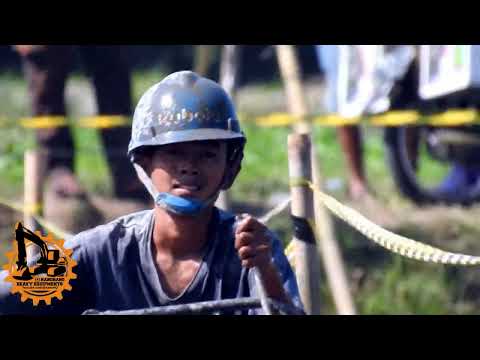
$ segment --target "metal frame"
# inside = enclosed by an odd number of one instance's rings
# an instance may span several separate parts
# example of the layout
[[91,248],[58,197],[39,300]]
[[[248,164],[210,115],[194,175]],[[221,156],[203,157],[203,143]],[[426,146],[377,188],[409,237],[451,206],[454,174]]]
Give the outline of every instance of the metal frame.
[[[240,298],[236,299],[230,299],[211,301],[200,302],[187,304],[164,306],[141,309],[117,311],[112,310],[100,311],[92,309],[85,311],[82,315],[190,315],[211,314],[217,311],[234,310],[244,310],[249,309],[262,308],[262,301],[258,298]],[[297,307],[268,298],[268,302],[273,314],[280,315],[305,315],[305,312]]]
[[257,308],[262,308],[265,315],[305,315],[304,311],[289,304],[279,302],[268,297],[264,286],[264,282],[260,272],[255,266],[252,270],[258,293],[258,298],[244,298],[199,302],[177,305],[164,306],[141,309],[118,311],[108,310],[103,312],[93,309],[85,311],[82,315],[186,315],[212,313],[216,311],[229,310],[243,310]]

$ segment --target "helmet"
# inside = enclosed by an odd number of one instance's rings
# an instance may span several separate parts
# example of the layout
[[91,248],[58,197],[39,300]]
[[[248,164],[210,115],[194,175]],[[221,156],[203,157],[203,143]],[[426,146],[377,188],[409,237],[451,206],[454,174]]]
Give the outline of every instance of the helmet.
[[193,141],[210,140],[228,140],[228,165],[221,188],[228,189],[232,184],[240,169],[243,156],[243,150],[246,139],[242,131],[231,99],[222,87],[214,81],[202,77],[192,71],[180,71],[167,76],[164,80],[151,87],[141,98],[135,110],[132,127],[131,140],[128,149],[128,155],[132,162],[136,162],[136,153],[146,147]]
[[[202,77],[190,71],[181,71],[170,75],[160,82],[149,89],[141,98],[135,110],[132,127],[132,135],[128,150],[128,154],[140,179],[155,200],[155,204],[173,213],[181,215],[195,216],[199,214],[216,200],[220,191],[228,189],[233,183],[240,170],[243,157],[243,150],[246,140],[242,131],[231,100],[226,92],[217,83]],[[221,183],[216,191],[208,199],[203,201],[196,199],[178,197],[171,194],[158,192],[144,170],[137,162],[139,154],[150,147],[185,142],[207,140],[225,140],[228,144],[227,166]]]

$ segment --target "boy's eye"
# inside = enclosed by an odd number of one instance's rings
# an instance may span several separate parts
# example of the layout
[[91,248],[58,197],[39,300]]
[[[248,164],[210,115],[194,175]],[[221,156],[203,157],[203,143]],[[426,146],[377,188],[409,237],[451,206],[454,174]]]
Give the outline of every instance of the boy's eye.
[[169,149],[165,151],[167,152],[166,153],[169,155],[175,156],[180,154],[180,152],[178,150],[174,149]]
[[211,159],[211,158],[215,158],[217,156],[216,152],[210,151],[206,151],[204,154],[205,157]]

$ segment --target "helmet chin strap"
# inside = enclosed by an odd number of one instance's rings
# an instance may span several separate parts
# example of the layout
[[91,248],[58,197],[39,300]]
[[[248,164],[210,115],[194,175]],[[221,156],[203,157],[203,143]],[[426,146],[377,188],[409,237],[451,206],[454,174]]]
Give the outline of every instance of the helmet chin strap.
[[212,204],[217,200],[219,193],[224,181],[220,185],[213,195],[204,201],[186,197],[180,197],[164,192],[158,192],[153,183],[144,170],[139,164],[133,163],[135,169],[139,178],[153,198],[156,205],[168,211],[177,215],[192,216],[197,216],[206,208]]

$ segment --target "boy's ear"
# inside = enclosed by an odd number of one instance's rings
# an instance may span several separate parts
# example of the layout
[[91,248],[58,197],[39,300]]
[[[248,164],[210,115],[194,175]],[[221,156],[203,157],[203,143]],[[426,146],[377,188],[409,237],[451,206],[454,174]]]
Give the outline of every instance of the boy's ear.
[[150,157],[144,155],[144,154],[140,154],[142,155],[139,155],[136,162],[142,167],[147,174],[149,176],[150,176],[152,169],[151,170],[152,166],[151,167],[152,162]]

